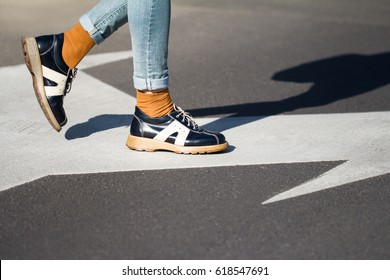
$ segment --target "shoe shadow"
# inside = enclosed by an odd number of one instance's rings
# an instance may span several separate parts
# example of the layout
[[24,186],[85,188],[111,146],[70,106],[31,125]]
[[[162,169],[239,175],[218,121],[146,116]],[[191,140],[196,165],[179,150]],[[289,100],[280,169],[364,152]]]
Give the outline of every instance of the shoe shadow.
[[84,138],[96,133],[111,129],[122,127],[129,127],[131,123],[132,119],[132,115],[128,114],[121,114],[117,115],[111,114],[106,114],[102,115],[96,116],[83,123],[77,124],[71,127],[66,131],[65,136],[66,140],[72,140],[80,138]]

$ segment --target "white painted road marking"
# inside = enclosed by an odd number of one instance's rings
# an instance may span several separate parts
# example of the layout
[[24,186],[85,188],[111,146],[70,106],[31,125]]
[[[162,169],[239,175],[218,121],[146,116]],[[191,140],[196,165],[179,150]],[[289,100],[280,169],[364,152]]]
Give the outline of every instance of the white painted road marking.
[[[346,161],[345,163],[311,181],[271,198],[263,203],[269,203],[334,187],[390,172],[390,112],[381,112],[346,114],[303,115],[275,116],[264,118],[257,117],[231,118],[226,120],[232,128],[224,132],[231,145],[237,148],[230,153],[201,156],[186,156],[169,153],[142,153],[128,150],[125,146],[131,114],[136,100],[80,70],[72,91],[66,98],[65,107],[70,121],[60,134],[55,132],[47,122],[36,102],[32,89],[30,76],[24,64],[0,68],[2,81],[0,116],[0,145],[1,173],[0,191],[44,176],[58,174],[71,174],[162,169],[286,163],[332,161]],[[127,51],[119,56],[114,53],[87,57],[85,61],[86,68],[127,58],[131,55]],[[76,128],[83,127],[92,133],[86,139]],[[198,120],[200,125],[210,123],[216,119],[206,118]],[[65,140],[64,133],[72,133],[74,140]],[[102,123],[106,127],[101,131]],[[115,127],[118,122],[122,125]]]

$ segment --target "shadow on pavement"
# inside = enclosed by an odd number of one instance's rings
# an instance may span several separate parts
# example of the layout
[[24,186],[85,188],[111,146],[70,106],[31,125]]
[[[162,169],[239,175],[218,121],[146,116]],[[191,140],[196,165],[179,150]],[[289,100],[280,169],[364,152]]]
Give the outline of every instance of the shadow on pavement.
[[101,115],[91,118],[86,122],[74,125],[67,130],[64,137],[68,140],[72,140],[74,139],[87,137],[95,133],[111,129],[122,127],[130,126],[132,119],[132,115],[128,114],[121,114],[117,115],[109,114],[104,114],[106,115]]
[[[203,117],[217,115],[229,115],[228,117],[222,118],[203,126],[211,130],[223,131],[258,120],[267,116],[275,115],[293,111],[302,108],[323,106],[344,99],[367,93],[390,83],[390,52],[371,55],[347,54],[306,63],[295,67],[278,72],[272,76],[272,80],[279,81],[301,83],[314,83],[309,90],[298,95],[277,101],[267,102],[261,102],[215,107],[203,108],[188,110],[195,117]],[[131,115],[101,115],[90,119],[86,122],[70,127],[64,136],[69,140],[86,137],[94,133],[114,128],[131,125]],[[230,117],[249,117],[234,120]]]
[[[385,86],[390,83],[390,52],[371,55],[347,54],[311,62],[278,72],[272,76],[272,80],[279,81],[301,83],[313,83],[313,85],[309,90],[298,95],[287,98],[282,100],[269,102],[262,102],[196,109],[188,110],[194,117],[203,117],[207,116],[228,114],[231,116],[214,121],[205,127],[211,129],[218,129],[222,131],[257,120],[267,116],[275,115],[293,111],[302,108],[323,106],[340,100],[349,98],[369,92],[381,87]],[[245,117],[252,116],[242,120],[241,124],[233,122],[226,122],[226,119],[232,117]],[[263,116],[261,118],[253,116]]]

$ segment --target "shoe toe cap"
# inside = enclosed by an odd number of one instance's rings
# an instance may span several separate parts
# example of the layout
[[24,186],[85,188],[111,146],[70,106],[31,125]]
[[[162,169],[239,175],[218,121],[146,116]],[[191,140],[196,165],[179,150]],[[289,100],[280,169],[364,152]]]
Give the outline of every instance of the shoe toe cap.
[[190,134],[186,141],[185,145],[188,146],[211,146],[226,143],[226,140],[224,135],[220,133],[208,131],[205,131],[201,133],[190,133]]
[[227,142],[225,136],[221,133],[215,133],[216,137],[217,136],[219,144],[222,144]]
[[65,111],[63,107],[63,96],[53,96],[47,98],[48,102],[53,114],[60,125],[61,126],[65,125],[67,121],[67,119]]

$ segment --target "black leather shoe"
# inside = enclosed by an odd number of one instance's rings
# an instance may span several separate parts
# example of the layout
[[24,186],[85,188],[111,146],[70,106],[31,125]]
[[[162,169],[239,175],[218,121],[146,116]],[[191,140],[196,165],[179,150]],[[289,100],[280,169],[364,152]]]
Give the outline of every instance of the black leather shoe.
[[190,154],[199,154],[220,152],[225,150],[229,145],[224,136],[220,133],[208,131],[198,126],[190,115],[175,105],[174,111],[167,115],[159,118],[151,118],[145,114],[136,106],[133,120],[130,129],[130,135],[128,136],[127,145],[130,149],[142,151],[148,151],[165,150],[177,153]]
[[71,84],[76,75],[77,69],[71,69],[67,66],[62,57],[62,49],[64,38],[64,34],[59,34],[55,35],[49,35],[32,38],[22,38],[22,46],[26,64],[32,76],[34,89],[37,99],[46,117],[51,125],[58,131],[66,124],[67,118],[63,106],[63,97],[71,90]]

